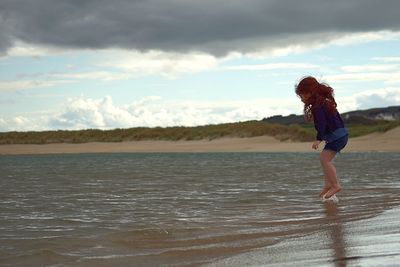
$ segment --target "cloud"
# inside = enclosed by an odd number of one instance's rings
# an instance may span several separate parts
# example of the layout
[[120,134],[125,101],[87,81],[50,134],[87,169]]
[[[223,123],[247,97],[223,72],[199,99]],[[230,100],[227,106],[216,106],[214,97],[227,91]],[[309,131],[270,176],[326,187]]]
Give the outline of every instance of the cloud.
[[398,14],[400,2],[395,0],[388,0],[383,2],[372,0],[328,1],[305,0],[300,2],[291,0],[251,0],[247,1],[231,0],[228,5],[223,1],[205,0],[201,1],[159,0],[133,1],[129,0],[99,1],[40,0],[32,1],[15,0],[0,2],[0,51],[10,48],[17,41],[32,44],[54,47],[85,49],[123,48],[144,51],[156,50],[183,53],[199,51],[220,56],[232,51],[237,51],[242,53],[259,51],[266,47],[284,47],[294,44],[309,44],[325,42],[353,33],[361,33],[381,31],[400,31],[400,21]]
[[285,69],[283,70],[296,69],[303,69],[318,68],[319,66],[314,64],[304,63],[271,63],[267,64],[261,64],[243,65],[229,66],[225,67],[225,69],[234,70],[242,70],[255,71],[260,70],[258,71],[270,70]]
[[36,118],[34,119],[19,115],[11,118],[4,118],[0,117],[0,132],[13,131],[35,131],[44,130],[43,126],[46,125],[41,120],[40,118]]
[[94,71],[90,72],[83,72],[77,73],[73,72],[47,73],[18,74],[18,80],[0,81],[0,92],[8,92],[39,88],[54,87],[67,84],[71,84],[83,80],[92,80],[105,82],[109,82],[117,80],[125,80],[131,78],[133,75],[130,73],[103,71]]
[[400,70],[400,65],[394,64],[374,64],[370,65],[353,65],[343,66],[339,68],[347,72],[374,72],[387,71],[391,71]]
[[107,71],[91,71],[93,72],[88,72],[72,73],[74,72],[66,73],[51,73],[44,76],[46,76],[51,79],[59,79],[72,81],[81,80],[94,80],[107,82],[111,81],[120,80],[124,80],[128,79],[132,77],[132,74],[126,73],[119,73]]
[[[301,32],[290,34],[280,35],[273,39],[269,39],[269,37],[260,38],[256,41],[252,40],[239,41],[233,50],[239,51],[246,56],[252,58],[263,58],[273,56],[285,56],[291,54],[297,54],[305,52],[311,49],[320,49],[329,46],[342,46],[379,41],[383,41],[396,40],[400,38],[400,33],[398,30],[394,31],[390,30],[376,30],[378,31],[364,32],[357,31],[345,32],[333,32],[329,31],[315,32]],[[392,57],[393,61],[396,57]]]
[[111,97],[107,96],[102,99],[87,99],[77,98],[69,99],[65,109],[62,113],[49,119],[49,124],[50,128],[63,129],[74,129],[95,128],[99,128],[103,129],[108,128],[114,128],[125,127],[132,124],[133,117],[128,111],[113,105]]
[[13,118],[5,118],[0,116],[0,131],[25,130],[85,129],[92,128],[105,129],[139,127],[195,126],[211,124],[252,120],[259,120],[265,117],[280,114],[288,114],[301,112],[302,107],[295,98],[289,100],[281,99],[261,99],[241,101],[167,101],[157,96],[149,96],[133,102],[128,105],[116,106],[109,95],[105,97],[98,99],[85,98],[81,97],[71,98],[66,102],[61,112],[55,113],[48,112],[39,116],[35,115],[31,117],[27,116],[20,116]]
[[[128,105],[115,105],[111,97],[107,96],[99,99],[86,98],[82,97],[70,98],[64,105],[61,112],[48,112],[40,114],[28,115],[20,115],[9,118],[0,116],[0,131],[12,131],[51,130],[64,129],[73,130],[93,128],[100,129],[107,129],[137,127],[195,126],[253,120],[259,120],[265,117],[277,115],[302,114],[302,106],[297,98],[284,99],[259,99],[236,101],[168,101],[156,96],[148,96],[133,102]],[[344,112],[360,109],[400,105],[400,87],[390,87],[372,90],[337,99],[339,111]]]
[[400,57],[376,57],[372,58],[373,60],[385,62],[400,62]]
[[65,50],[63,51],[59,49],[53,47],[49,47],[42,45],[36,45],[20,42],[22,41],[14,41],[11,47],[11,43],[10,46],[7,52],[7,55],[11,57],[27,57],[38,58],[49,55],[57,55],[63,53],[65,53]]
[[[374,64],[352,65],[343,66],[339,68],[342,72],[336,74],[332,74],[324,76],[324,78],[337,83],[342,82],[352,82],[350,83],[359,82],[374,82],[378,81],[382,82],[386,85],[390,85],[392,86],[400,83],[400,64],[384,63],[381,64]],[[386,62],[395,62],[393,58],[382,58],[381,61]]]
[[340,112],[344,112],[356,110],[361,109],[366,109],[380,107],[395,106],[400,105],[400,87],[388,87],[386,88],[374,89],[352,95],[353,96],[342,97],[337,99],[338,105]]
[[398,79],[398,73],[375,72],[364,72],[358,73],[347,73],[328,75],[324,76],[324,78],[337,82],[361,82],[382,81],[386,81],[389,83],[397,83]]
[[5,21],[2,15],[1,10],[0,13],[0,56],[3,56],[7,50],[8,48],[12,47],[12,41],[8,31],[7,30],[5,26]]
[[389,106],[400,105],[400,88],[384,88],[386,89],[373,90],[356,95],[355,97],[357,104],[357,108],[364,109],[378,107],[384,107]]
[[120,50],[113,49],[106,51],[100,56],[96,65],[102,67],[113,68],[128,73],[136,75],[146,75],[159,74],[167,78],[175,78],[181,74],[189,74],[214,69],[221,61],[214,57],[214,56],[202,53],[193,53],[181,54],[172,52],[154,51],[145,52]]
[[28,89],[38,88],[51,87],[68,83],[71,81],[63,80],[42,80],[36,79],[38,80],[28,80],[6,81],[0,81],[0,92],[6,92],[23,90]]
[[[140,52],[135,50],[115,49],[106,49],[104,50],[66,50],[65,53],[72,58],[88,58],[86,67],[85,64],[77,66],[69,64],[65,66],[68,70],[67,72],[56,72],[25,74],[19,74],[19,76],[41,79],[48,81],[67,80],[71,81],[86,80],[112,81],[117,80],[124,80],[146,75],[160,75],[165,78],[173,79],[183,74],[191,74],[206,71],[211,71],[217,69],[218,65],[227,60],[243,56],[231,54],[226,57],[218,58],[209,54],[191,52],[193,53],[182,54],[173,52],[155,51]],[[53,55],[58,56],[63,52],[58,49],[48,49],[45,47],[19,43],[18,46],[14,47],[9,50],[9,56],[16,57],[30,57],[39,59],[47,55]]]

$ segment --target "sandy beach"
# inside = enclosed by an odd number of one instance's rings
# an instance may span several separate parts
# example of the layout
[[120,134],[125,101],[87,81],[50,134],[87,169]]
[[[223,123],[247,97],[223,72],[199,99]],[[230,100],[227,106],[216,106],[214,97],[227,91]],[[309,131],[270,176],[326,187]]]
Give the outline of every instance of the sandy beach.
[[[312,151],[311,146],[311,142],[282,142],[270,136],[260,136],[249,138],[222,138],[213,140],[179,141],[138,141],[115,143],[96,142],[79,144],[74,144],[60,143],[40,145],[0,145],[0,154],[6,155],[15,154],[40,154],[63,153],[105,153],[128,152],[307,152]],[[350,138],[349,143],[343,152],[365,152],[369,151],[390,152],[400,152],[400,126],[384,133],[376,133],[354,138]]]

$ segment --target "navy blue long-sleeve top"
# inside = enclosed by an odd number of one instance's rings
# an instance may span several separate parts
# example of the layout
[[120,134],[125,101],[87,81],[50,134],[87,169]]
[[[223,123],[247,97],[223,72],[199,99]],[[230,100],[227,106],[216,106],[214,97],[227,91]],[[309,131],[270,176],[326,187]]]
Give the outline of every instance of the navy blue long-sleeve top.
[[344,123],[338,112],[334,113],[329,112],[323,105],[318,107],[314,108],[312,112],[314,121],[314,125],[317,132],[316,139],[320,141],[324,140],[327,142],[331,142],[343,137],[348,134],[347,130],[344,125]]

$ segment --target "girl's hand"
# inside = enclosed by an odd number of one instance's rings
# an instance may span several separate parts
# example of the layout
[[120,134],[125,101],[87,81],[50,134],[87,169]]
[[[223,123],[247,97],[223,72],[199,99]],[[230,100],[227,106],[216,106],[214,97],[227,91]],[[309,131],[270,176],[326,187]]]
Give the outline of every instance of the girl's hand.
[[317,140],[313,142],[315,143],[312,144],[312,148],[316,150],[318,149],[319,145],[321,142],[322,141]]

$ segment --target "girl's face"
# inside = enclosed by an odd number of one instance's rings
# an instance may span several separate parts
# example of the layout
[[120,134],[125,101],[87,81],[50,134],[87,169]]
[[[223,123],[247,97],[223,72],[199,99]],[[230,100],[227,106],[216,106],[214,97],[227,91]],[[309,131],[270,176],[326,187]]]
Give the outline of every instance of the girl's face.
[[300,95],[301,100],[303,103],[307,103],[310,97],[311,97],[311,93],[307,93]]

